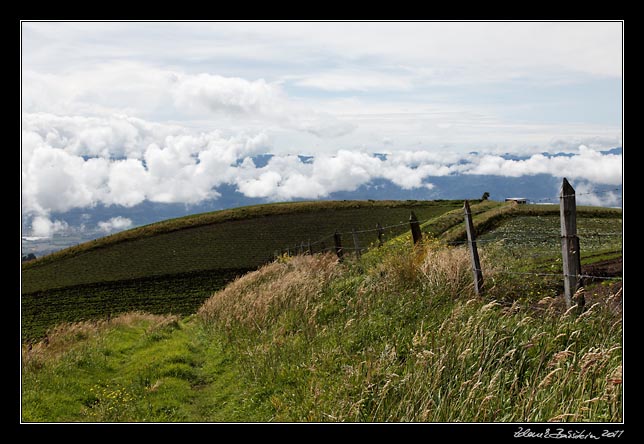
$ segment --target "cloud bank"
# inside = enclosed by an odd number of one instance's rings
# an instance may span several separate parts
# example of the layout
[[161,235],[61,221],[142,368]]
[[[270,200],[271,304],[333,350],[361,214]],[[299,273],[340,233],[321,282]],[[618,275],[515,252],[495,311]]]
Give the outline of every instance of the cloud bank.
[[[271,152],[270,138],[264,133],[225,136],[220,131],[198,132],[176,125],[164,125],[126,116],[100,117],[62,117],[51,114],[36,113],[23,115],[22,144],[22,212],[31,219],[32,235],[48,237],[65,228],[64,223],[50,219],[52,213],[61,213],[78,208],[90,208],[97,205],[129,207],[145,202],[194,204],[219,197],[218,186],[232,185],[245,196],[271,201],[324,198],[337,191],[352,191],[377,179],[385,179],[405,190],[434,187],[430,178],[452,175],[494,175],[510,177],[544,174],[601,185],[622,185],[622,155],[602,153],[583,146],[568,156],[538,154],[516,160],[490,153],[438,153],[421,150],[392,152],[379,156],[365,151],[342,150],[305,159],[296,155],[275,155],[263,166],[257,167],[252,156]],[[99,223],[99,229],[106,232],[129,227],[131,221],[118,217]]]

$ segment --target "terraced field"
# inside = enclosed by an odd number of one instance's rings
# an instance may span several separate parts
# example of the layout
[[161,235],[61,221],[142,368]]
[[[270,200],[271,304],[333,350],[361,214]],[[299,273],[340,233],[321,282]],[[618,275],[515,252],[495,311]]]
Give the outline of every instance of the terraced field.
[[[22,331],[26,339],[42,337],[48,328],[58,323],[91,319],[133,310],[141,310],[157,314],[173,313],[183,315],[193,313],[207,297],[233,279],[273,259],[276,252],[310,243],[314,251],[333,246],[333,232],[341,231],[343,244],[348,254],[354,249],[352,230],[356,230],[360,247],[364,248],[377,243],[376,223],[386,226],[384,241],[409,231],[409,213],[413,210],[420,221],[423,233],[451,242],[462,242],[465,236],[462,208],[463,201],[329,201],[263,205],[190,216],[141,227],[64,250],[23,265],[22,280]],[[558,273],[560,253],[558,205],[519,205],[490,201],[471,203],[481,246],[494,245],[501,246],[515,265],[522,264],[518,271],[546,270],[550,273]],[[621,210],[592,207],[578,207],[578,229],[581,240],[583,265],[621,257],[622,243]],[[553,289],[561,279],[554,278]]]
[[[515,217],[506,220],[499,226],[481,235],[479,239],[482,243],[495,242],[501,243],[511,254],[517,256],[522,255],[534,260],[547,260],[559,257],[561,253],[560,232],[560,219],[558,214],[549,214],[545,212],[541,215],[532,215],[520,213]],[[577,231],[580,241],[582,263],[588,263],[602,259],[609,259],[622,254],[622,223],[621,214],[617,213],[610,217],[588,214],[577,219]]]
[[[330,236],[336,229],[344,233],[343,241],[348,247],[353,245],[351,229],[360,231],[373,229],[378,222],[383,226],[397,225],[386,230],[385,238],[393,237],[407,230],[410,211],[414,211],[420,220],[426,220],[462,206],[462,201],[327,201],[264,205],[190,216],[141,227],[61,251],[24,265],[22,272],[22,319],[23,335],[28,338],[42,336],[50,326],[62,321],[77,321],[137,309],[155,313],[190,314],[211,294],[233,278],[273,259],[275,251]],[[372,231],[358,234],[361,247],[377,241],[377,233]],[[332,246],[333,238],[326,240],[326,247]]]

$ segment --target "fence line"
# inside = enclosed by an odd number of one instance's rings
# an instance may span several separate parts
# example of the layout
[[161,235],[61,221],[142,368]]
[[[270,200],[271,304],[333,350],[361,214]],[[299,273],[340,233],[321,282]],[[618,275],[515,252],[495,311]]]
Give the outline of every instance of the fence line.
[[[519,235],[523,239],[544,238],[542,237],[553,238],[559,238],[560,234],[548,233],[543,233],[533,236],[525,236],[522,232],[518,231],[505,231],[501,233],[504,235]],[[587,233],[577,233],[583,236],[589,237],[604,236],[620,236],[624,234],[621,232],[608,232],[594,231]]]
[[[371,229],[366,229],[344,232],[337,232],[341,235],[347,235],[355,233],[360,234],[378,232],[392,228],[396,228],[408,225],[409,222],[401,222],[399,223]],[[594,237],[603,236],[622,235],[622,233],[616,232],[609,232],[607,233],[594,233],[581,235],[581,237]],[[330,234],[310,243],[311,246],[319,244],[328,239],[333,238],[334,234]],[[428,217],[427,219],[419,220],[418,223],[423,224],[433,219]],[[524,236],[520,239],[546,239],[542,237],[526,237]],[[453,241],[448,244],[456,244],[465,242],[467,241]],[[493,240],[486,239],[484,240],[478,240],[478,242],[490,242]],[[510,238],[495,238],[494,241],[502,239],[513,240]],[[553,238],[559,239],[559,237],[553,234]],[[521,234],[518,232],[510,233],[515,234]]]
[[[559,197],[560,203],[561,235],[549,234],[516,237],[506,236],[477,240],[468,200],[464,201],[463,207],[467,240],[448,242],[448,245],[468,245],[472,267],[474,286],[477,295],[483,294],[483,273],[478,256],[477,243],[487,243],[511,241],[538,240],[542,242],[554,241],[558,238],[561,243],[562,265],[563,271],[558,273],[522,272],[496,269],[494,273],[514,275],[559,277],[564,279],[564,298],[568,309],[575,303],[583,306],[584,300],[573,301],[573,295],[582,283],[582,279],[621,280],[621,277],[588,275],[581,272],[580,239],[606,238],[624,235],[619,232],[601,232],[577,233],[576,220],[576,196],[606,193],[620,190],[619,188],[587,192],[577,194],[564,177]],[[358,234],[378,232],[378,246],[382,246],[384,230],[409,225],[414,245],[422,239],[420,224],[427,222],[432,218],[419,221],[412,211],[408,222],[403,222],[382,227],[379,222],[374,229],[351,230],[350,232],[336,232],[312,242],[296,244],[293,250],[296,254],[314,254],[313,246],[322,245],[318,252],[335,252],[341,261],[345,252],[354,252],[359,259],[362,252],[369,249],[361,247]],[[352,235],[353,246],[342,246],[342,235]],[[291,254],[291,247],[280,250],[280,254]],[[327,246],[325,241],[333,238],[333,243]],[[507,232],[504,234],[524,234],[519,232]]]
[[[503,241],[513,241],[534,240],[543,241],[541,242],[549,241],[560,240],[560,236],[553,236],[541,237],[532,236],[518,237],[498,237],[482,239],[477,239],[476,242],[479,243],[491,243]],[[610,237],[621,236],[623,233],[609,233],[605,234],[600,233],[590,236],[579,236],[580,239],[584,239],[599,238],[603,237],[607,238]],[[448,245],[455,245],[464,244],[468,243],[467,239],[462,241],[452,241],[448,242]]]
[[[618,186],[617,188],[613,188],[600,190],[595,190],[582,193],[576,193],[576,196],[581,196],[603,194],[610,193],[623,190]],[[559,199],[563,197],[570,197],[568,196],[555,196],[553,197],[548,197],[533,199],[529,199],[530,202],[541,203],[551,203],[555,204],[556,203],[551,201]],[[620,200],[622,199],[621,195],[614,197]]]
[[620,190],[619,186],[618,188],[609,189],[592,191],[581,193],[574,193],[566,195],[559,196],[560,200],[562,198],[579,196],[590,195],[603,194],[611,192],[620,191]]
[[[550,241],[560,240],[560,235],[549,235],[547,236],[533,236],[511,237],[498,237],[482,239],[477,238],[476,243],[479,244],[486,244],[504,241],[520,241],[527,240]],[[623,234],[615,232],[613,233],[609,232],[607,233],[595,233],[591,235],[587,235],[579,236],[580,239],[589,238],[596,238],[616,236],[620,236]],[[315,242],[304,244],[312,246],[322,243],[324,240],[333,238],[333,233]],[[451,241],[447,242],[447,245],[464,245],[470,242],[466,240],[461,241]],[[376,231],[378,230],[366,230],[360,231],[356,230],[356,233],[362,233]],[[318,251],[329,251],[333,249],[329,247],[325,247]],[[354,247],[347,247],[343,246],[343,249],[348,250],[354,250]],[[362,251],[369,250],[367,246],[358,248]],[[293,249],[294,247],[286,247],[285,249]],[[339,233],[343,235],[347,233]],[[300,248],[298,243],[297,248]]]
[[[404,226],[409,224],[409,222],[401,222],[401,223],[384,226],[379,226],[373,229],[353,230],[350,232],[340,232],[338,231],[332,234],[330,234],[321,238],[316,241],[308,243],[307,245],[311,246],[311,247],[322,243],[328,239],[332,239],[337,234],[341,236],[351,234],[361,234],[375,232],[381,233],[388,229],[393,228]],[[428,218],[423,220],[419,220],[417,224],[422,224],[431,220],[433,218]],[[355,248],[343,247],[344,250],[355,250]],[[289,250],[294,247],[286,247],[281,250]],[[368,248],[360,248],[361,252]],[[327,250],[325,247],[321,250]],[[450,205],[449,208],[453,208]]]
[[[499,274],[518,275],[533,276],[548,277],[546,276],[555,277],[561,277],[563,273],[550,273],[528,272],[523,272],[504,270],[495,270],[494,273]],[[599,276],[584,274],[574,275],[581,278],[609,280],[622,280],[622,277],[608,276]],[[322,249],[318,252],[332,252],[336,249],[333,247],[326,247]],[[357,250],[355,247],[348,247],[342,246],[343,251],[353,251]],[[362,251],[368,250],[368,248],[362,247],[358,250]],[[457,242],[462,245],[468,243],[468,241]],[[482,243],[483,241],[477,239],[476,243]],[[476,271],[484,271],[481,267]],[[564,277],[569,276],[564,274]]]
[[[402,226],[406,226],[409,222],[402,222],[378,228],[357,230],[348,232],[337,232],[341,235],[346,235],[355,233],[360,234],[375,232],[380,232],[392,228],[397,228]],[[582,193],[573,194],[560,196],[559,199],[566,197],[606,193],[620,190],[620,188],[615,188],[613,189],[599,190]],[[615,232],[610,232],[608,233],[589,233],[578,236],[581,238],[590,237],[613,236],[623,235],[623,233]],[[332,233],[315,241],[310,242],[310,246],[317,245],[328,239],[334,238],[334,234]],[[530,200],[532,202],[544,202],[548,200],[554,200],[558,197],[549,197],[540,199]],[[444,207],[453,208],[453,205],[436,205],[431,208],[437,208]],[[523,237],[520,239],[527,239],[546,240],[540,237]],[[419,220],[418,223],[422,224],[432,219],[431,217],[427,219]],[[478,242],[489,242],[492,240],[486,239],[478,240]],[[456,241],[455,242],[451,242],[448,244],[457,244],[462,242]],[[505,240],[513,240],[510,238],[502,238]],[[556,236],[557,240],[560,236]],[[554,239],[555,235],[552,235]]]
[[[535,276],[548,277],[546,276],[555,277],[561,277],[563,273],[548,273],[526,272],[520,272],[504,270],[495,270],[495,273],[500,274],[518,275]],[[609,280],[622,280],[622,277],[608,276],[597,276],[584,274],[574,275],[570,275],[563,274],[564,277],[574,277],[594,279]]]
[[[500,237],[478,238],[476,242],[480,244],[485,243],[491,243],[503,241],[520,241],[524,240],[543,241],[552,241],[559,240],[561,236],[552,234],[554,235],[511,237],[506,236]],[[579,239],[597,239],[622,236],[624,233],[610,232],[605,233],[596,233],[583,235],[579,235]],[[311,247],[315,246],[333,238],[333,233],[314,242],[310,242]],[[262,240],[266,240],[283,241],[284,238],[260,236]],[[461,241],[450,241],[446,243],[449,245],[456,245],[467,244],[467,240]],[[376,232],[378,230],[366,230],[362,231],[356,230],[356,233]],[[352,234],[352,232],[340,232],[341,235],[347,235]],[[305,246],[309,246],[309,243],[305,241]],[[369,249],[366,247],[361,247],[362,250]],[[293,246],[289,247],[285,247],[282,249],[293,248]],[[297,245],[299,249],[300,244],[298,241]],[[420,225],[425,222],[419,221]],[[240,243],[237,240],[235,244]],[[401,225],[409,225],[407,223]],[[376,237],[374,241],[378,241]],[[382,228],[386,229],[387,227]]]

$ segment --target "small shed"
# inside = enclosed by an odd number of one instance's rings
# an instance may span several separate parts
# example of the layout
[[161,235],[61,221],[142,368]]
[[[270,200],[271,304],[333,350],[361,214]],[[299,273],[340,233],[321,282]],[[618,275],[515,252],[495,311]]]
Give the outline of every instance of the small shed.
[[527,203],[527,199],[526,198],[514,197],[509,197],[504,200],[507,202],[516,202],[519,204],[525,204]]

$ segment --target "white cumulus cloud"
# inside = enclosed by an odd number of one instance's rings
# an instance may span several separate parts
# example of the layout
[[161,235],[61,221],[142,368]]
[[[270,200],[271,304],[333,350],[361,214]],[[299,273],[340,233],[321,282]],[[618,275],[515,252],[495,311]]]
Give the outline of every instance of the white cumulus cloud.
[[[63,213],[75,208],[91,208],[98,204],[131,207],[145,201],[169,203],[195,203],[219,196],[216,186],[234,181],[237,160],[268,150],[269,140],[264,133],[246,135],[224,136],[218,131],[194,133],[182,127],[152,123],[126,116],[98,117],[62,117],[49,114],[24,114],[22,136],[22,208],[27,217],[41,216],[46,218],[53,213]],[[36,224],[39,231],[47,232],[45,221],[40,219]]]
[[36,216],[32,221],[32,233],[33,237],[48,238],[52,237],[55,233],[59,232],[64,231],[68,228],[68,224],[66,222],[58,220],[52,221],[48,217],[42,216]]
[[116,231],[120,231],[132,227],[132,221],[131,219],[119,216],[114,217],[106,221],[101,221],[97,223],[98,229],[104,232],[109,233]]
[[177,78],[171,90],[172,95],[177,105],[188,107],[200,106],[216,112],[220,111],[261,115],[270,115],[283,113],[283,107],[286,100],[277,86],[269,84],[264,80],[249,81],[241,78],[227,77],[202,73],[197,75],[182,75]]

